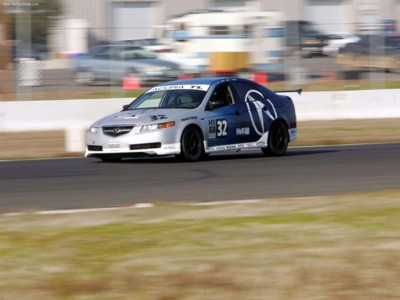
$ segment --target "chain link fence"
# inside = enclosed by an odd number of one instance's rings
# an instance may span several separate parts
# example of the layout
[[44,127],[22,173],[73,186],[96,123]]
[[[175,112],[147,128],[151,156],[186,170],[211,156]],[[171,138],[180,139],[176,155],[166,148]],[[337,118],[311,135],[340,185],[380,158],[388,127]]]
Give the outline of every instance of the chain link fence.
[[42,63],[41,61],[37,61],[33,59],[26,58],[24,59],[20,59],[16,62],[17,70],[16,81],[18,86],[25,87],[29,87],[38,86],[42,85],[43,81],[43,74]]
[[[304,51],[309,41],[303,39],[301,47],[283,47],[283,55],[279,57],[280,69],[265,72],[263,84],[278,84],[292,87],[321,84],[321,89],[337,88],[348,89],[380,88],[398,87],[400,79],[400,38],[393,35],[373,35],[362,35],[356,49],[345,51],[336,48],[333,53],[321,53],[313,55],[305,55]],[[1,77],[10,82],[11,90],[7,93],[0,91],[0,101],[7,100],[65,99],[92,98],[101,97],[105,98],[130,96],[131,92],[123,89],[123,82],[103,81],[92,82],[87,85],[81,85],[74,81],[76,62],[88,53],[64,53],[62,48],[49,47],[48,53],[41,53],[41,57],[15,57],[16,52],[10,48],[11,58],[11,69],[14,74]],[[87,28],[87,33],[84,42],[90,51],[90,46],[109,44],[115,44],[117,42],[95,39],[92,34],[94,28]],[[168,45],[162,45],[143,39],[140,46],[157,52],[157,56],[162,59],[168,59],[168,55],[159,50]],[[64,35],[72,28],[58,27],[53,30],[53,34]],[[251,33],[251,28],[247,27],[243,34],[247,35],[247,40],[256,41]],[[225,30],[217,32],[220,36],[230,36],[229,28],[223,28]],[[206,72],[199,74],[192,74],[192,76],[213,76],[221,74]],[[122,61],[114,61],[111,56],[106,60],[112,65],[119,65]],[[245,76],[252,78],[252,73],[240,73],[226,75]],[[287,35],[283,35],[282,39],[285,46],[287,42]],[[326,39],[326,47],[334,40]],[[102,28],[106,31],[112,31],[116,28]],[[182,78],[187,78],[187,74],[182,71]],[[132,45],[136,45],[140,41],[131,41]],[[124,30],[134,30],[137,28],[124,28]],[[385,41],[393,36],[392,41]],[[147,87],[141,84],[142,89]]]

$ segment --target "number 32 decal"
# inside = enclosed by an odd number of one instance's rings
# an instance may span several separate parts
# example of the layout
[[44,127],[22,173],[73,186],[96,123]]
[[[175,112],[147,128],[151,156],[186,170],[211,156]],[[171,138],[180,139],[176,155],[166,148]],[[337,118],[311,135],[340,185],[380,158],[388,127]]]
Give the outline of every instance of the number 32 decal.
[[217,137],[226,137],[228,134],[227,130],[228,128],[228,123],[226,119],[220,119],[222,120],[217,120]]

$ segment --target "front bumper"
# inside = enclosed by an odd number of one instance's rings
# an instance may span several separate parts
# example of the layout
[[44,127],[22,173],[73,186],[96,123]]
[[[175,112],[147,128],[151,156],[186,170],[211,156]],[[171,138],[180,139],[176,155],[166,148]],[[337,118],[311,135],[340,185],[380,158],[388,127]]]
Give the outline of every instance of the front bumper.
[[99,128],[99,132],[97,133],[88,132],[86,138],[86,148],[85,157],[94,157],[98,158],[107,157],[123,157],[152,156],[161,156],[179,154],[180,152],[180,142],[175,140],[175,132],[173,128],[162,129],[143,133],[137,132],[140,127],[134,127],[129,133],[117,136],[112,136],[106,135],[102,132],[102,128]]

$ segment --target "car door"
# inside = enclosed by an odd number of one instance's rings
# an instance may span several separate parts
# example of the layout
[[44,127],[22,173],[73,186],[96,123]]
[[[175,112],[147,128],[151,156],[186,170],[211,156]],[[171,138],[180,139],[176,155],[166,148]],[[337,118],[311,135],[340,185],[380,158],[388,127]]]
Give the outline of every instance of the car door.
[[129,67],[129,61],[127,60],[126,53],[126,47],[122,46],[113,46],[111,52],[111,58],[110,63],[111,61],[110,69],[111,79],[115,81],[121,81],[127,75]]
[[95,75],[97,79],[102,79],[109,80],[112,76],[110,68],[112,64],[111,57],[111,55],[112,51],[111,46],[102,46],[92,57],[91,62],[91,66],[90,68]]
[[232,86],[237,97],[236,99],[242,113],[242,127],[239,127],[238,132],[240,134],[240,128],[244,128],[247,133],[243,139],[243,142],[253,143],[259,141],[269,130],[270,125],[277,117],[277,113],[272,101],[266,98],[258,85],[248,81],[238,81]]
[[[245,124],[246,118],[243,109],[244,109],[242,104],[236,101],[237,96],[233,91],[231,83],[224,82],[216,86],[208,102],[205,113],[205,118],[202,118],[205,122],[207,146],[210,147],[224,146],[237,144],[245,141],[244,137],[248,134],[249,127],[247,130]],[[239,135],[237,130],[242,130]]]

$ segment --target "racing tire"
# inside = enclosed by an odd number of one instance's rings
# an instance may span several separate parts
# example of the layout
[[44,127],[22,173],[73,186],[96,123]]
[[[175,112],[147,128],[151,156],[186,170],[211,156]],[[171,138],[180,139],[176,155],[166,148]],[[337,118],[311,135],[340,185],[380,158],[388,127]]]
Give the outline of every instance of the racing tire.
[[188,126],[183,132],[181,139],[181,152],[178,156],[180,160],[191,162],[200,160],[201,158],[205,156],[204,149],[203,136],[201,132],[197,127],[193,126]]
[[289,139],[289,135],[287,127],[283,122],[277,121],[272,124],[269,131],[268,140],[268,146],[262,149],[263,153],[268,156],[281,156],[285,155],[288,147]]

